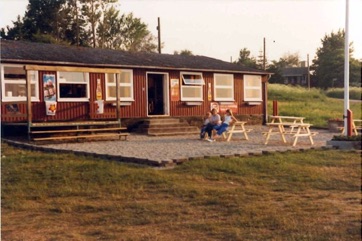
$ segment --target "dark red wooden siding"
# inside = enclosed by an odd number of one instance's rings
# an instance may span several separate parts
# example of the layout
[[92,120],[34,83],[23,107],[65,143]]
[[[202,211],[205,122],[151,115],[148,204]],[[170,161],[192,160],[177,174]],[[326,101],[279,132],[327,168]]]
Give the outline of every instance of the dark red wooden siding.
[[[105,86],[105,73],[90,73],[90,102],[57,102],[57,111],[55,116],[47,116],[45,111],[44,94],[42,80],[44,74],[52,74],[56,75],[56,72],[51,72],[39,71],[39,83],[40,102],[32,102],[33,121],[68,121],[98,119],[113,119],[117,118],[116,109],[113,102],[105,101],[103,114],[96,114],[96,105],[95,107],[97,79],[101,80],[102,93],[104,101],[106,99]],[[134,69],[133,72],[134,101],[131,102],[131,105],[120,107],[120,118],[142,118],[147,117],[146,82],[147,69]],[[206,84],[203,87],[203,97],[204,101],[201,105],[193,106],[187,106],[183,101],[172,101],[169,95],[170,109],[170,116],[180,117],[193,116],[201,116],[209,109],[212,101],[208,101],[207,90],[210,82],[212,90],[214,86],[213,76],[213,72],[202,72]],[[244,97],[243,90],[243,74],[234,74],[234,95],[238,108],[237,115],[262,115],[264,110],[264,104],[252,106],[248,105],[243,101]],[[2,104],[1,113],[3,122],[16,122],[27,121],[26,117],[8,116],[2,116],[7,113],[5,106],[6,102]],[[169,73],[169,79],[180,79],[180,71],[151,70],[152,72]],[[26,102],[17,104],[21,113],[26,114]],[[266,82],[266,75],[262,80]],[[263,88],[263,96],[265,94]]]

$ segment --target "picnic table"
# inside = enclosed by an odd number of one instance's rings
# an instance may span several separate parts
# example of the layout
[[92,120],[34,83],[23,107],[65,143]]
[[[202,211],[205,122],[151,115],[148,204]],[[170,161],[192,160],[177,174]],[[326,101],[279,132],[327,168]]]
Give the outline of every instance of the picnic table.
[[310,131],[311,124],[304,122],[305,117],[282,116],[270,116],[270,122],[266,124],[269,128],[267,132],[262,132],[266,137],[265,145],[269,142],[270,136],[275,135],[280,135],[284,143],[287,143],[285,136],[286,134],[290,134],[294,136],[293,146],[296,146],[299,137],[308,137],[312,145],[315,144],[312,137],[319,133]]
[[[358,130],[362,130],[362,120],[360,119],[353,119],[352,124],[352,133],[353,131],[356,136],[358,135]],[[344,134],[345,132],[345,128],[343,127],[341,127],[342,133],[340,134]]]
[[227,140],[228,142],[230,141],[234,133],[240,133],[244,134],[245,139],[248,140],[249,140],[247,133],[251,131],[253,129],[247,129],[246,130],[245,125],[247,122],[243,121],[235,121],[237,122],[233,123],[231,127],[227,131],[223,133],[223,137],[228,139]]

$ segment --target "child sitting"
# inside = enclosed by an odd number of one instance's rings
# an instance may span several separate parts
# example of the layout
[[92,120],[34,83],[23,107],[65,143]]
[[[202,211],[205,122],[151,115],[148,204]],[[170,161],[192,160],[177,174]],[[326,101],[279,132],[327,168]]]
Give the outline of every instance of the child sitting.
[[211,112],[209,111],[208,111],[203,118],[203,126],[201,128],[200,135],[200,139],[204,139],[206,132],[207,125],[210,123]]
[[224,131],[225,132],[228,129],[229,125],[234,121],[238,121],[233,115],[231,110],[229,109],[227,109],[225,113],[224,120],[221,125],[213,127],[215,128],[213,129],[217,131],[213,138],[215,138],[210,140],[211,141],[215,141],[215,139],[220,137]]

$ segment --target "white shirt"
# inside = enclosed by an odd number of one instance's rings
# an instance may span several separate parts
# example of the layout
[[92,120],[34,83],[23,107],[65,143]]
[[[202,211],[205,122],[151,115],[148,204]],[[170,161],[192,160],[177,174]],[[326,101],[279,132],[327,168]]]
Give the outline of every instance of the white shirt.
[[232,117],[229,115],[225,115],[224,119],[225,119],[223,123],[227,124],[228,126],[232,120]]

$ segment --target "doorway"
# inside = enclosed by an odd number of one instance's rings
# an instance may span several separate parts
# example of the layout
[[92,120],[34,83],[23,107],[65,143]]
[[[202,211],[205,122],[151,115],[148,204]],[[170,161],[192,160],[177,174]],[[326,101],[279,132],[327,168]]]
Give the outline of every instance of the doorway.
[[167,115],[169,114],[168,81],[168,74],[166,73],[147,73],[147,98],[148,114],[149,116],[156,115]]

